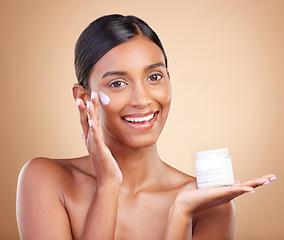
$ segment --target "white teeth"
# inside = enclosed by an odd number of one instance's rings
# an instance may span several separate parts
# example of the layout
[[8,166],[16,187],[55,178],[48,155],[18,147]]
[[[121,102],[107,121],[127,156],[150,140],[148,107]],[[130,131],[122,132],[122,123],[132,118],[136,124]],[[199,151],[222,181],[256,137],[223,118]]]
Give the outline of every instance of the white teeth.
[[147,116],[146,117],[134,118],[125,117],[125,120],[129,122],[141,122],[148,121],[152,119],[153,119],[154,115],[155,114],[151,114]]

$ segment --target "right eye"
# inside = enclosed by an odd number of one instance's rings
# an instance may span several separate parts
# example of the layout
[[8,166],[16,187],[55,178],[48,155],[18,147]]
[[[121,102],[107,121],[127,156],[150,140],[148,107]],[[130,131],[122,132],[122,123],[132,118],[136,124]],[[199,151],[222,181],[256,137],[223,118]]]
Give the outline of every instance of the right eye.
[[125,82],[121,81],[114,81],[116,82],[112,82],[109,86],[115,88],[121,87],[127,85]]

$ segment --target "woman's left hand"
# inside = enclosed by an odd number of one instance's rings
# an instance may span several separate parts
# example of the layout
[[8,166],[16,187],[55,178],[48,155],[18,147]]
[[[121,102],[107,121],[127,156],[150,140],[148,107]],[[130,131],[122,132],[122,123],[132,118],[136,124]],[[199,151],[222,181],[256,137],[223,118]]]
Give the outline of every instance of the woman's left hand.
[[175,204],[176,204],[183,209],[185,213],[189,215],[197,212],[204,209],[220,205],[225,204],[237,197],[245,193],[254,193],[256,188],[270,183],[276,179],[275,175],[271,174],[262,177],[249,180],[241,182],[236,180],[234,184],[230,186],[214,187],[210,188],[198,189],[197,188],[196,182],[188,184],[178,195],[176,199]]

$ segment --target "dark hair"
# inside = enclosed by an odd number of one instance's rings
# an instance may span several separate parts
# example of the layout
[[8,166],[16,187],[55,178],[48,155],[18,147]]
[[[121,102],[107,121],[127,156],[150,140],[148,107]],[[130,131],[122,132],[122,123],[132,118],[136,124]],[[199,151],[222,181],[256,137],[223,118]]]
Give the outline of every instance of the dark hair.
[[156,33],[142,20],[134,16],[125,16],[116,14],[101,17],[94,21],[82,32],[77,41],[75,48],[75,70],[78,81],[84,88],[88,88],[88,80],[91,69],[105,54],[113,48],[139,35],[143,35],[154,42],[162,51],[164,55],[166,67],[167,67],[167,58],[163,46]]

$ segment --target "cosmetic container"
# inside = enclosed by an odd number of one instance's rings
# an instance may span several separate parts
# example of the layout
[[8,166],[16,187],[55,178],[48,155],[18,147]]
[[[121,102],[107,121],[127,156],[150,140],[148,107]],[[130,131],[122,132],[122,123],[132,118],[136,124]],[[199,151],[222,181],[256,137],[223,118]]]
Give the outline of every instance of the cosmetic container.
[[207,188],[219,186],[228,186],[234,184],[234,178],[231,158],[228,154],[228,148],[224,148],[222,149],[218,149],[206,151],[198,152],[195,153],[196,158],[195,163],[195,168],[197,181],[197,185],[199,189],[203,188]]

